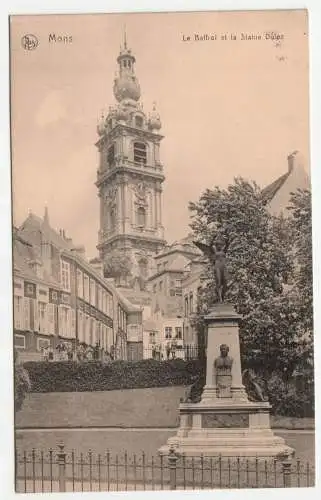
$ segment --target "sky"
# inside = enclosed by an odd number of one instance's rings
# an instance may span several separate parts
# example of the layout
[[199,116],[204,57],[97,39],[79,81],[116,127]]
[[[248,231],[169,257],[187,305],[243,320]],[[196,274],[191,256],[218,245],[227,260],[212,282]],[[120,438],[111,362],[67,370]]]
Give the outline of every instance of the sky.
[[[136,74],[140,82],[144,111],[149,112],[155,101],[161,118],[163,139],[160,152],[166,178],[163,187],[163,224],[168,242],[184,237],[189,229],[188,202],[197,200],[205,189],[216,185],[227,186],[236,175],[255,181],[263,187],[287,171],[287,155],[297,149],[306,158],[306,169],[309,170],[309,133],[308,30],[306,13],[302,11],[270,11],[266,12],[251,12],[65,15],[17,16],[11,18],[11,107],[13,214],[15,224],[21,224],[30,211],[41,216],[48,205],[51,225],[58,229],[62,227],[75,243],[84,244],[89,258],[95,257],[99,225],[99,204],[95,183],[98,161],[96,125],[101,111],[115,104],[112,87],[125,25],[128,45],[136,56]],[[24,50],[20,41],[25,34],[35,34],[39,41],[38,47],[31,51]],[[73,37],[71,44],[49,42],[49,34]],[[265,32],[275,32],[283,35],[281,42],[265,38]],[[243,40],[240,33],[261,35],[261,40]],[[195,40],[195,35],[216,35],[216,40]],[[232,33],[237,40],[230,40]]]

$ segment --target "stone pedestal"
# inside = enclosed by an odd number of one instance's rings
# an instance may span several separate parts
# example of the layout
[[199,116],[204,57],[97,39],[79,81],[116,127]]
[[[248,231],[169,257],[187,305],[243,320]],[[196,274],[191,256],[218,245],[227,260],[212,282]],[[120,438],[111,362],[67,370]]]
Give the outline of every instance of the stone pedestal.
[[159,453],[167,455],[170,447],[174,445],[179,453],[186,456],[197,457],[203,456],[210,457],[220,456],[231,457],[253,457],[272,458],[280,454],[293,455],[294,450],[287,446],[283,438],[275,436],[270,427],[270,403],[236,402],[221,402],[217,399],[212,403],[182,403],[179,408],[180,416],[180,426],[176,436],[169,439],[166,445],[159,449]]
[[[200,403],[183,403],[179,405],[180,425],[176,436],[168,440],[167,444],[160,448],[159,454],[168,454],[170,447],[175,446],[178,452],[186,456],[196,457],[201,455],[210,457],[217,456],[275,457],[280,454],[293,455],[295,451],[287,446],[283,438],[275,436],[270,427],[270,406],[268,402],[253,402],[249,401],[243,384],[240,357],[239,332],[239,318],[231,304],[217,304],[210,312],[206,319],[208,324],[206,383]],[[229,347],[229,356],[234,359],[231,368],[231,385],[228,397],[221,393],[216,383],[214,360],[218,357],[222,343]]]

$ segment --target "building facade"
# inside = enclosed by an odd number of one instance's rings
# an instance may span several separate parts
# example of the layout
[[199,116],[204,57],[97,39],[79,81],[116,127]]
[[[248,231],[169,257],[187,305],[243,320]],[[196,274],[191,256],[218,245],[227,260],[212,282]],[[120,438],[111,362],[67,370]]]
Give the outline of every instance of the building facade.
[[164,180],[163,166],[160,160],[160,143],[163,137],[159,132],[161,125],[160,118],[154,107],[151,114],[147,116],[140,101],[141,90],[135,72],[135,58],[125,41],[117,59],[118,65],[118,73],[114,82],[114,95],[118,105],[110,107],[106,116],[102,116],[97,129],[99,137],[96,145],[98,149],[100,161],[96,181],[100,203],[100,226],[97,247],[107,275],[115,276],[118,286],[133,287],[135,283],[143,290],[147,279],[152,272],[154,263],[153,256],[164,247],[164,229],[162,223],[162,184]]
[[129,345],[130,359],[137,359],[142,356],[142,310],[128,301],[116,287],[112,281],[104,279],[102,269],[86,261],[83,248],[74,246],[70,238],[66,238],[63,231],[59,234],[50,227],[47,212],[43,220],[31,214],[19,229],[14,230],[13,248],[14,271],[13,275],[14,305],[14,347],[24,354],[24,359],[39,357],[43,347],[56,348],[61,342],[65,344],[74,352],[80,344],[92,347],[99,346],[101,352],[115,359],[127,359]]

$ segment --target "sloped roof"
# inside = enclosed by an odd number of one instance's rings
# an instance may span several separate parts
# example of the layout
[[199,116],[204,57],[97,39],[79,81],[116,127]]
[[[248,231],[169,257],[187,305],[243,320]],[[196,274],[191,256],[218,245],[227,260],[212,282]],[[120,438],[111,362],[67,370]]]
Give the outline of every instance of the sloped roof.
[[188,259],[182,255],[178,255],[165,270],[176,271],[180,271],[180,272],[184,271],[185,267],[189,262],[189,259]]
[[24,278],[27,278],[38,281],[43,281],[54,286],[60,288],[60,283],[43,268],[43,276],[41,279],[36,272],[29,264],[33,261],[38,261],[41,266],[43,264],[41,259],[39,255],[38,249],[34,246],[28,241],[21,237],[22,236],[18,232],[14,230],[13,235],[13,267],[14,271],[22,274]]
[[263,197],[264,199],[267,203],[271,201],[279,190],[284,184],[288,178],[291,172],[289,171],[285,174],[284,174],[278,178],[273,182],[267,186],[262,190]]
[[13,237],[13,241],[12,245],[13,251],[13,265],[14,271],[18,271],[28,278],[35,279],[37,278],[35,271],[29,266],[29,262],[35,259],[32,247],[29,243],[25,244],[21,239],[14,234]]
[[71,240],[66,239],[62,236],[46,222],[46,221],[32,213],[30,213],[19,229],[20,233],[26,237],[29,241],[33,242],[34,238],[33,231],[40,231],[44,239],[52,243],[56,247],[60,249],[71,249],[75,246]]

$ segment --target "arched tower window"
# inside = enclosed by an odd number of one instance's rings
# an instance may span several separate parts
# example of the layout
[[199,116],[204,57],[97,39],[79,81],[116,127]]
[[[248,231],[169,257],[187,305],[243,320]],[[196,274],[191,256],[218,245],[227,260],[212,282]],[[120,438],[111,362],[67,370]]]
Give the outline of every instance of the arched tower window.
[[136,116],[135,119],[135,126],[138,128],[142,128],[143,126],[143,118],[140,116]]
[[115,159],[115,146],[113,143],[108,149],[107,156],[107,161],[110,168],[113,164]]
[[148,267],[147,260],[143,258],[141,259],[140,259],[138,263],[140,274],[143,278],[147,278],[148,272]]
[[147,162],[147,149],[145,144],[141,142],[134,142],[134,162],[137,163],[141,164],[142,163],[145,165]]
[[146,223],[146,213],[145,208],[141,207],[140,206],[137,210],[137,225],[141,227],[144,227]]
[[116,207],[111,207],[110,212],[110,223],[111,229],[114,229],[116,226]]

